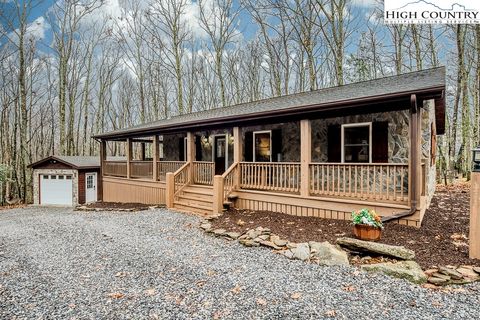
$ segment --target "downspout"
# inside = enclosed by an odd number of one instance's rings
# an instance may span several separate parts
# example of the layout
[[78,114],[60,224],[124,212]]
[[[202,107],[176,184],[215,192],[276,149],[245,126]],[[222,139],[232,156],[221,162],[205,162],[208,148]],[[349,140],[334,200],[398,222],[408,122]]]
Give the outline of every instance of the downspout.
[[382,217],[382,222],[386,222],[403,218],[411,216],[417,211],[417,182],[418,176],[421,172],[418,172],[418,150],[417,146],[418,140],[418,129],[419,121],[417,113],[419,111],[417,103],[417,98],[415,94],[411,94],[410,101],[410,163],[411,169],[409,174],[411,175],[409,188],[410,190],[410,204],[411,208],[407,211],[400,212],[386,217]]

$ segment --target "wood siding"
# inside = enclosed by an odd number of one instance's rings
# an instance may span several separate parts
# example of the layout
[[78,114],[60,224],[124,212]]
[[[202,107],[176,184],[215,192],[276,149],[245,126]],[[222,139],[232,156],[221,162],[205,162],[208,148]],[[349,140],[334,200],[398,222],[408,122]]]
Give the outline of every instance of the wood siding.
[[[238,197],[235,203],[235,208],[241,209],[279,212],[297,216],[303,216],[344,220],[350,220],[352,211],[367,207],[375,210],[382,215],[389,215],[408,210],[408,206],[359,201],[350,201],[341,199],[315,198],[304,198],[299,196],[283,194],[277,194],[259,191],[251,191],[243,190],[234,193]],[[399,224],[417,227],[420,227],[420,210],[414,215],[398,221]]]
[[119,178],[103,177],[103,201],[108,202],[131,202],[147,204],[165,204],[165,183],[160,182],[141,180],[130,180]]

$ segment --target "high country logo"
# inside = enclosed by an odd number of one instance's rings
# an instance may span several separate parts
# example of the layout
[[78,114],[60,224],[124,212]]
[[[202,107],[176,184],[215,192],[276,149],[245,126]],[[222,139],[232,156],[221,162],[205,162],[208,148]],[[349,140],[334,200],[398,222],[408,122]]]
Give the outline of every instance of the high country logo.
[[411,1],[413,0],[385,0],[384,15],[385,24],[414,24],[418,23],[431,24],[445,23],[452,24],[475,24],[480,23],[480,1],[476,0],[458,0],[454,1],[450,0],[435,0],[435,3],[424,0]]

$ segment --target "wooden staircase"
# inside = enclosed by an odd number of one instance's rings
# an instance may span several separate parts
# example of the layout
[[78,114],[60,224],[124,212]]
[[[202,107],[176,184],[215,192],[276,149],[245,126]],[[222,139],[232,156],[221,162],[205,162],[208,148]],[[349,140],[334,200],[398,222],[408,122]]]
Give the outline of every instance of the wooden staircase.
[[211,215],[213,206],[213,187],[209,185],[200,185],[194,184],[186,186],[174,200],[174,208],[182,211],[191,212],[204,215]]

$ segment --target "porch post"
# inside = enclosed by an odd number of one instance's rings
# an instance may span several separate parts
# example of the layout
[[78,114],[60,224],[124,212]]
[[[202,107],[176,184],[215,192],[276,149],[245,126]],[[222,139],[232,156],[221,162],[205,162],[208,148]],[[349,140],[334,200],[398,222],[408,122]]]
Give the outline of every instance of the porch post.
[[421,187],[422,179],[420,178],[422,173],[421,168],[421,115],[422,109],[417,104],[417,100],[416,95],[412,95],[411,98],[410,121],[410,144],[409,167],[409,175],[408,179],[409,185],[409,204],[412,208],[414,206],[418,209],[420,205],[421,195]]
[[191,184],[192,182],[193,184],[193,162],[195,159],[195,149],[194,136],[192,132],[187,132],[187,153],[186,158],[188,163],[189,162],[190,163],[190,167],[188,171],[188,178]]
[[309,172],[309,165],[311,161],[311,124],[310,120],[306,119],[300,121],[301,141],[301,166],[300,170],[301,174],[300,187],[300,195],[304,197],[309,196],[309,184],[310,186],[309,179],[310,181]]
[[234,163],[237,163],[242,161],[242,156],[243,138],[240,127],[234,127],[233,129],[234,143]]
[[221,175],[215,175],[213,179],[213,214],[221,214],[223,210],[223,201],[224,183],[223,179]]
[[127,138],[126,141],[126,152],[127,166],[126,171],[127,179],[130,179],[131,177],[131,169],[132,151],[132,143],[131,138]]
[[234,127],[233,129],[234,143],[234,151],[233,149],[234,157],[234,162],[237,166],[233,179],[234,188],[239,188],[240,186],[241,174],[239,164],[243,159],[243,138],[240,127]]
[[154,181],[157,181],[158,179],[158,175],[157,168],[158,170],[159,152],[159,139],[158,135],[154,135],[153,139],[152,158],[152,173],[153,171],[152,177]]
[[100,160],[100,173],[102,177],[104,173],[104,163],[106,159],[106,142],[105,140],[101,140],[100,143],[100,148],[99,152]]

